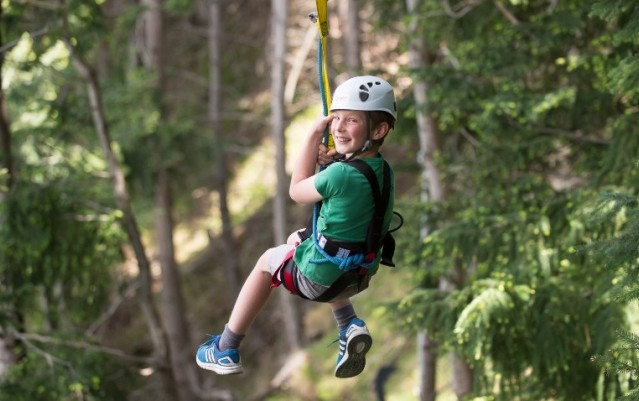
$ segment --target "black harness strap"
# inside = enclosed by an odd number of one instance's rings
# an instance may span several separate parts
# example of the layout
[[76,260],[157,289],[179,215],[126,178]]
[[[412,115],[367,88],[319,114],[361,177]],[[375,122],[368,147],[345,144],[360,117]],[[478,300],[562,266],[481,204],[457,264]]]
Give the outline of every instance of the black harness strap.
[[382,230],[384,221],[384,217],[390,200],[390,168],[385,160],[383,162],[383,192],[380,188],[375,173],[367,163],[360,159],[354,159],[346,163],[354,167],[366,177],[370,185],[375,204],[375,212],[368,229],[366,242],[367,252],[376,252],[380,245],[382,245]]

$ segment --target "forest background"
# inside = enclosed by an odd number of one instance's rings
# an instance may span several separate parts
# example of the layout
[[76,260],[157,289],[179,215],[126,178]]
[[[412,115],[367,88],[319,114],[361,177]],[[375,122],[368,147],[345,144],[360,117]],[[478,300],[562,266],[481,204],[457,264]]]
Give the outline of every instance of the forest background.
[[331,376],[338,347],[326,347],[337,335],[327,307],[299,301],[282,291],[271,301],[243,344],[244,376],[218,377],[195,366],[193,353],[206,334],[222,329],[239,287],[261,250],[283,241],[287,233],[304,225],[310,210],[292,204],[286,196],[288,159],[295,157],[295,141],[321,111],[315,53],[318,28],[307,19],[315,1],[139,0],[0,0],[0,8],[0,400],[382,400],[637,400],[637,309],[639,145],[639,2],[634,0],[344,0],[329,2],[328,63],[333,86],[354,74],[375,73],[392,82],[399,100],[399,120],[383,151],[397,171],[397,209],[406,219],[397,234],[396,269],[380,271],[370,290],[356,298],[358,312],[368,321],[375,340],[365,372],[355,380],[338,380]]

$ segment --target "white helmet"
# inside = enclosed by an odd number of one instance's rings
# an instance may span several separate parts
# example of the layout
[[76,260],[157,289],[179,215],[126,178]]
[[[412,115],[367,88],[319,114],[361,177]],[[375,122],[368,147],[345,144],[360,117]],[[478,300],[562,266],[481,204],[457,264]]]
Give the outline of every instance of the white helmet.
[[359,76],[348,79],[337,87],[333,95],[330,111],[339,110],[383,111],[389,113],[396,121],[397,115],[395,98],[392,86],[386,80],[373,76]]

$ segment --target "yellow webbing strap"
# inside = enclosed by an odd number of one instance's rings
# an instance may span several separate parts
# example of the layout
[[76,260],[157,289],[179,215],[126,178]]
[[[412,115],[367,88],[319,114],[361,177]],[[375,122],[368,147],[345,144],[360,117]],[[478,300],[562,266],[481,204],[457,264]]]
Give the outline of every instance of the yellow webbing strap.
[[[328,19],[328,11],[327,0],[316,0],[317,12],[317,19],[316,23],[318,27],[319,35],[319,50],[321,74],[321,93],[323,97],[323,102],[326,108],[325,112],[327,115],[331,105],[331,95],[330,84],[328,75],[327,54],[327,39],[329,34]],[[325,140],[325,145],[330,149],[334,149],[334,144],[332,136],[327,134]]]

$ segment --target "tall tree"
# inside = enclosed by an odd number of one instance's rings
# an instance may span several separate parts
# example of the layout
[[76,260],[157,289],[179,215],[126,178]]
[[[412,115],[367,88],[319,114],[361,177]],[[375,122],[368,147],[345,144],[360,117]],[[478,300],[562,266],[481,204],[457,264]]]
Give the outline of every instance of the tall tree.
[[111,137],[104,113],[101,92],[95,74],[87,63],[76,52],[70,40],[66,39],[66,44],[72,58],[74,66],[86,84],[90,107],[97,135],[106,159],[110,175],[113,180],[115,198],[118,208],[122,213],[122,224],[135,254],[139,270],[139,276],[140,284],[138,294],[139,303],[143,312],[154,348],[154,355],[158,367],[165,381],[167,394],[176,394],[170,367],[165,366],[169,357],[168,342],[159,314],[155,305],[153,297],[151,268],[141,236],[137,221],[132,208],[129,194],[122,169],[112,148]]
[[[5,99],[2,82],[2,74],[0,74],[0,143],[2,151],[1,166],[2,172],[0,177],[3,177],[0,186],[0,201],[1,201],[4,193],[13,186],[14,166],[11,145],[11,135],[7,112]],[[0,51],[0,70],[1,72],[4,64],[4,57],[5,51]],[[3,48],[4,40],[2,30],[0,30],[0,48]],[[0,21],[4,20],[3,5],[0,5]]]
[[[428,84],[421,76],[415,76],[413,84],[413,96],[415,100],[416,117],[420,149],[418,155],[418,162],[422,168],[420,202],[441,202],[446,200],[440,171],[435,161],[435,154],[441,151],[438,131],[433,119],[428,113]],[[436,397],[437,343],[426,331],[420,330],[417,335],[420,401],[434,401]],[[427,66],[427,51],[424,37],[418,28],[417,15],[421,15],[423,8],[423,2],[418,0],[407,0],[406,3],[408,16],[412,16],[408,25],[409,55],[409,66],[414,71],[424,70]],[[430,223],[425,217],[420,232],[420,239],[423,241],[431,230]]]
[[[276,244],[286,243],[287,231],[286,207],[288,196],[288,185],[289,181],[285,166],[286,162],[285,141],[285,135],[286,119],[284,103],[284,89],[285,85],[284,78],[286,58],[286,32],[288,13],[288,5],[286,0],[271,0],[271,26],[272,32],[271,41],[273,48],[271,55],[271,129],[275,150],[276,189],[273,206],[274,239]],[[279,300],[281,305],[287,341],[294,350],[299,348],[301,344],[300,324],[297,311],[290,295],[285,291],[279,291]]]
[[[65,81],[69,58],[60,39],[64,10],[41,5],[3,3],[2,34],[13,39],[2,47],[3,77],[12,77],[2,84],[3,106],[14,115],[21,115],[28,97],[31,109],[48,117],[42,121],[30,121],[6,126],[12,133],[11,157],[22,176],[13,175],[11,190],[0,204],[0,255],[0,268],[2,279],[2,333],[20,339],[20,343],[10,350],[15,365],[1,382],[0,394],[10,393],[13,399],[38,399],[37,393],[58,394],[61,399],[73,392],[79,397],[91,397],[105,389],[101,386],[89,387],[90,378],[109,369],[110,362],[98,363],[101,358],[71,351],[59,345],[62,337],[84,339],[82,333],[106,299],[104,291],[112,284],[109,268],[121,258],[114,215],[104,205],[112,202],[113,195],[108,197],[101,179],[96,180],[94,165],[87,163],[87,158],[96,157],[93,147],[97,141],[87,140],[84,147],[68,143],[70,136],[76,138],[89,133],[95,136],[86,120],[74,130],[64,131],[65,108],[61,105],[70,97],[63,96],[84,88],[68,80],[65,93],[57,84]],[[97,364],[73,375],[66,369],[74,364],[89,363],[90,359]],[[77,106],[78,114],[91,119],[87,108]],[[56,374],[56,382],[47,381],[47,375]],[[83,21],[91,26],[97,19],[88,18]],[[9,68],[10,74],[5,75],[5,67]],[[61,12],[53,16],[52,9]],[[44,91],[49,97],[39,96]],[[51,344],[45,348],[41,343]]]
[[[14,176],[15,174],[11,141],[11,134],[6,105],[4,92],[3,77],[4,56],[5,52],[0,50],[0,148],[2,152],[0,159],[0,205],[4,200],[6,194],[11,191],[15,180]],[[13,351],[15,344],[15,339],[11,337],[5,328],[0,326],[0,379],[6,374],[16,362],[16,355]],[[8,291],[8,284],[6,275],[3,273],[0,277],[0,288],[4,292]],[[0,254],[0,259],[2,264],[10,264],[9,256],[5,254]],[[0,49],[4,47],[4,39],[3,30],[0,28]],[[3,22],[4,18],[3,5],[0,3],[0,22]],[[5,308],[12,310],[11,314],[16,314],[17,312],[11,304]],[[1,224],[5,224],[3,217],[0,216],[0,220]]]
[[218,193],[220,218],[222,223],[221,238],[223,245],[223,254],[221,258],[227,282],[227,286],[231,298],[238,294],[241,284],[238,254],[233,235],[233,229],[228,202],[228,169],[225,154],[225,141],[222,135],[222,106],[220,101],[222,88],[221,81],[221,45],[224,41],[221,36],[222,12],[226,2],[222,0],[211,0],[209,7],[208,40],[209,50],[209,97],[208,110],[213,148],[213,155],[215,167],[214,176],[214,185]]
[[361,54],[361,31],[359,13],[360,7],[357,0],[344,0],[337,3],[338,11],[341,23],[343,52],[344,63],[347,71],[350,75],[355,75],[362,69]]
[[[438,155],[442,153],[440,134],[435,119],[430,115],[429,94],[429,85],[425,77],[415,73],[413,85],[413,94],[415,101],[417,127],[419,136],[420,150],[418,154],[418,162],[422,168],[421,180],[422,184],[421,202],[437,205],[444,204],[448,199],[448,190],[442,178],[443,174],[437,162]],[[433,59],[433,46],[428,44],[427,40],[428,36],[423,33],[424,25],[419,25],[416,16],[425,14],[428,9],[426,1],[407,0],[407,12],[411,17],[408,28],[409,46],[409,66],[413,72],[423,71],[429,67]],[[421,382],[420,389],[422,400],[435,400],[437,346],[435,341],[426,331],[418,332],[418,348],[421,373],[420,378]],[[459,399],[472,391],[472,371],[468,364],[453,350],[450,359],[452,370],[452,376],[453,390]],[[427,238],[429,232],[436,229],[425,215],[419,238],[423,241]],[[446,276],[442,276],[439,279],[438,288],[450,288],[451,284]]]
[[[595,3],[591,15],[600,18],[612,27],[619,27],[601,38],[613,49],[628,48],[632,51],[614,52],[614,63],[611,70],[601,77],[609,84],[606,85],[626,112],[610,121],[609,130],[611,141],[607,154],[603,159],[600,180],[614,183],[613,192],[605,189],[592,211],[592,218],[587,226],[589,231],[602,233],[602,226],[610,230],[610,235],[601,235],[587,246],[588,254],[599,264],[605,267],[613,278],[614,285],[609,290],[614,300],[624,306],[630,305],[638,299],[639,289],[637,282],[639,249],[636,245],[639,234],[639,203],[637,195],[639,191],[639,162],[637,155],[639,144],[637,140],[637,112],[628,112],[628,108],[636,107],[638,101],[637,86],[633,82],[639,75],[639,67],[636,62],[637,49],[639,40],[634,33],[633,25],[639,22],[638,3],[613,0],[603,0]],[[625,378],[635,377],[639,369],[637,358],[639,328],[635,324],[617,331],[615,345],[592,358],[608,375],[620,377],[618,381],[610,383],[604,392],[610,399],[624,393],[623,399],[639,400],[639,388],[634,381]]]
[[[579,1],[558,2],[484,2],[434,3],[423,14],[424,34],[439,47],[432,64],[415,72],[431,83],[428,89],[430,110],[443,137],[443,150],[438,161],[444,172],[443,180],[452,190],[447,202],[437,209],[429,208],[429,218],[437,223],[423,243],[422,251],[431,271],[446,274],[455,285],[447,291],[423,286],[406,297],[405,304],[414,306],[415,318],[445,349],[455,349],[475,371],[474,396],[493,396],[497,399],[532,399],[590,400],[609,380],[596,381],[602,372],[588,361],[592,354],[611,345],[611,328],[624,326],[619,307],[612,304],[607,296],[591,296],[606,291],[610,281],[600,265],[574,251],[602,233],[584,233],[584,212],[592,198],[592,190],[603,183],[599,167],[607,152],[608,138],[624,138],[625,146],[636,150],[636,135],[628,135],[626,105],[616,108],[621,97],[611,96],[613,70],[625,77],[615,83],[627,82],[631,68],[607,68],[619,63],[632,45],[618,38],[609,42],[609,32],[632,20],[635,3],[599,1],[594,8]],[[594,14],[605,9],[620,13],[604,23]]]
[[[185,318],[185,306],[181,286],[181,280],[176,260],[173,233],[175,224],[173,214],[172,166],[165,162],[168,151],[164,145],[168,141],[160,139],[158,148],[154,149],[155,166],[157,175],[155,194],[155,222],[158,258],[162,272],[162,300],[163,320],[169,343],[169,360],[175,383],[175,391],[180,401],[193,401],[198,399],[192,378],[197,377],[196,368],[192,362],[188,324]],[[141,58],[145,67],[152,71],[155,77],[155,89],[160,109],[159,127],[163,126],[169,118],[165,103],[164,38],[162,0],[142,0],[142,5],[146,8],[142,14],[145,40]],[[157,135],[171,135],[158,129]]]

